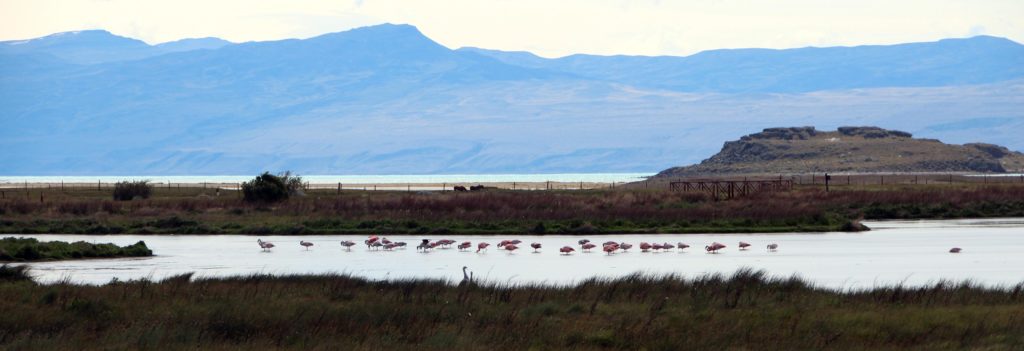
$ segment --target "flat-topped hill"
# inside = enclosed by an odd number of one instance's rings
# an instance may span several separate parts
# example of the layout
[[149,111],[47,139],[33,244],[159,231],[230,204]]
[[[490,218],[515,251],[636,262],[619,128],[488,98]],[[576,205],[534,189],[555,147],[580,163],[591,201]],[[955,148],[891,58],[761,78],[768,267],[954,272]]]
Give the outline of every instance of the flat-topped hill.
[[657,176],[690,176],[716,174],[748,174],[826,172],[980,172],[993,173],[1018,172],[1024,169],[1024,154],[997,145],[978,143],[959,145],[946,144],[934,139],[915,139],[910,133],[874,127],[841,127],[834,131],[820,131],[812,127],[792,127],[788,128],[768,128],[759,133],[743,136],[739,140],[726,142],[720,152],[696,165],[671,168],[661,172]]

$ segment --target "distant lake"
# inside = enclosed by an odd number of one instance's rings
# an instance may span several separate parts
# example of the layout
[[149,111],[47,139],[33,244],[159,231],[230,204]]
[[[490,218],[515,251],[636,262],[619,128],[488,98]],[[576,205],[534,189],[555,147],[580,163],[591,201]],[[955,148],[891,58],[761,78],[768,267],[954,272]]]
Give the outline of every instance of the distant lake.
[[[444,174],[422,175],[301,175],[305,181],[315,184],[349,183],[354,184],[392,184],[425,183],[488,183],[511,182],[574,182],[603,183],[640,181],[655,173],[559,173],[555,174]],[[251,175],[210,175],[164,176],[143,175],[133,176],[0,176],[0,184],[33,183],[93,183],[97,182],[110,183],[128,180],[146,180],[163,183],[236,183],[251,180],[256,174]]]

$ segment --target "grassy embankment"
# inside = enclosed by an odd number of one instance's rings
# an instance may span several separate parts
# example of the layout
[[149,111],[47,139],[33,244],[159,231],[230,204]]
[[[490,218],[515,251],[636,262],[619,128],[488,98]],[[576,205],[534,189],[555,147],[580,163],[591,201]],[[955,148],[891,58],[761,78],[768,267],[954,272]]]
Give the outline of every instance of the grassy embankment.
[[191,280],[186,275],[158,282],[134,281],[92,286],[65,284],[41,285],[31,282],[19,268],[0,268],[0,338],[0,349],[451,349],[639,349],[662,350],[693,349],[919,349],[923,350],[956,349],[1010,350],[1024,348],[1024,296],[1021,285],[1005,289],[991,289],[963,284],[942,283],[924,288],[889,287],[863,291],[841,292],[812,288],[799,279],[768,279],[760,272],[741,271],[730,277],[713,276],[689,280],[635,276],[614,280],[590,280],[576,286],[455,286],[432,280],[382,282],[342,276],[260,276]]
[[150,199],[112,202],[109,191],[83,190],[8,190],[0,203],[0,233],[77,233],[112,234],[116,233],[273,234],[358,234],[381,233],[406,234],[546,234],[741,232],[773,232],[850,230],[857,219],[923,219],[1024,216],[1024,186],[1011,184],[963,185],[931,185],[836,186],[828,193],[819,186],[799,186],[792,192],[764,194],[726,201],[713,201],[703,194],[674,193],[662,190],[625,189],[577,191],[510,191],[498,190],[470,193],[375,192],[318,190],[271,205],[248,204],[232,191],[223,191],[217,197],[212,189],[154,189]]
[[96,244],[80,241],[71,243],[58,241],[41,242],[32,238],[23,238],[7,237],[0,240],[0,261],[15,261],[19,262],[92,258],[141,257],[152,256],[152,252],[142,240],[135,244],[123,247],[110,243]]

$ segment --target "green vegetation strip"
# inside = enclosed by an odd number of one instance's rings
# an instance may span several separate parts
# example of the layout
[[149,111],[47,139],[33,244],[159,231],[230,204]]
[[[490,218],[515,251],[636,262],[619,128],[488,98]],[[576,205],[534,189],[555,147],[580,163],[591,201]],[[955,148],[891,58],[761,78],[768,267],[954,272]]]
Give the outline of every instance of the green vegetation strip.
[[1024,296],[1021,285],[999,289],[963,284],[941,283],[923,288],[893,287],[841,292],[815,288],[797,278],[777,279],[755,271],[741,271],[729,277],[715,276],[687,279],[635,275],[613,280],[590,279],[571,286],[454,285],[436,280],[375,281],[345,276],[256,276],[191,280],[189,274],[157,282],[141,281],[114,282],[100,287],[68,284],[41,285],[30,281],[20,267],[0,269],[0,347],[4,349],[334,349],[357,350],[396,349],[448,350],[601,349],[693,350],[772,349],[817,350],[823,349],[920,350],[964,349],[1005,350],[1024,349]]
[[36,261],[93,258],[137,257],[152,256],[152,252],[142,240],[135,244],[122,247],[111,243],[95,244],[82,241],[70,243],[57,241],[41,242],[32,238],[23,238],[7,237],[0,240],[0,261]]

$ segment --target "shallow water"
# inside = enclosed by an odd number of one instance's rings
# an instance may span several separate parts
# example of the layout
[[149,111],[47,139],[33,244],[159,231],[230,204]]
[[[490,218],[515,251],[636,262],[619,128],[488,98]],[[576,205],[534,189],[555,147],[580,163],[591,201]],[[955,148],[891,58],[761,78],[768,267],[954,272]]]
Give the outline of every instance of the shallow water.
[[[371,278],[441,278],[458,282],[462,278],[461,267],[468,266],[478,280],[519,283],[569,284],[590,277],[613,277],[636,273],[674,273],[689,277],[713,273],[729,274],[743,267],[764,270],[775,276],[798,275],[818,285],[835,288],[866,288],[892,284],[921,285],[944,279],[960,281],[969,279],[985,285],[1009,285],[1024,282],[1024,218],[969,220],[865,222],[875,230],[862,233],[706,234],[547,236],[427,236],[433,240],[445,238],[476,243],[482,240],[492,243],[491,249],[485,253],[461,252],[453,248],[420,253],[413,248],[393,251],[369,251],[361,244],[346,252],[338,243],[343,239],[361,243],[366,237],[347,235],[299,236],[261,236],[277,245],[271,252],[262,252],[256,242],[257,236],[189,235],[26,235],[43,240],[109,242],[126,245],[143,239],[157,256],[148,258],[86,260],[33,263],[31,272],[40,282],[51,282],[67,279],[73,282],[97,284],[116,279],[160,278],[193,271],[199,278],[257,273],[344,273]],[[597,249],[590,253],[577,252],[566,257],[556,250],[565,244],[580,249],[575,243],[582,237],[598,243],[606,241],[625,241],[638,246],[639,242],[686,242],[694,247],[683,251],[641,253],[638,249],[609,256]],[[492,245],[505,238],[522,240],[521,249],[511,253],[498,250]],[[715,240],[729,246],[718,254],[705,254],[702,248]],[[414,247],[424,236],[389,236],[393,241],[404,241]],[[735,245],[741,240],[753,244],[751,250],[739,251]],[[540,253],[533,253],[529,246],[532,241],[544,245]],[[308,251],[298,244],[299,240],[312,241],[315,245]],[[764,247],[771,242],[779,244],[778,252],[767,252]],[[947,253],[954,246],[964,248],[961,254]]]

